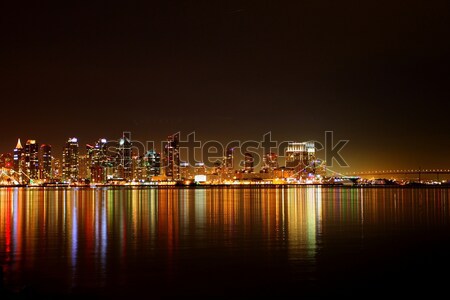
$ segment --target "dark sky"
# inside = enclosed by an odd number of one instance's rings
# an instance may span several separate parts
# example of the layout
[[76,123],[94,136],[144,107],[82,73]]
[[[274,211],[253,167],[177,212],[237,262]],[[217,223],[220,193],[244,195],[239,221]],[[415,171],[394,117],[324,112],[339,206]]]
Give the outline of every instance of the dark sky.
[[77,136],[82,144],[91,143],[101,137],[118,138],[123,130],[131,131],[136,139],[160,140],[177,130],[186,133],[195,130],[198,138],[225,141],[236,139],[259,139],[270,130],[276,140],[324,140],[324,130],[334,130],[336,139],[351,140],[343,152],[352,169],[416,167],[450,167],[448,102],[450,94],[450,1],[279,1],[165,1],[140,3],[101,1],[91,4],[60,1],[52,4],[42,1],[3,1],[0,5],[0,92],[2,104],[0,152],[10,151],[19,137],[53,145],[57,153],[69,136]]

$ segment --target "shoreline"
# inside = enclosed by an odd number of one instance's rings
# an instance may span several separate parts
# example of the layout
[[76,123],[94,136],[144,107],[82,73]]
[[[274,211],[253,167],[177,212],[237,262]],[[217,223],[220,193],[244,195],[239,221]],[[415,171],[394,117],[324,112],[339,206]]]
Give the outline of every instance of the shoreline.
[[377,188],[450,188],[450,184],[418,184],[396,185],[388,184],[366,185],[357,185],[321,184],[244,184],[238,185],[234,184],[210,184],[188,185],[122,185],[112,184],[110,185],[55,185],[39,186],[17,185],[0,185],[0,188],[13,188],[36,189],[100,189],[104,188],[113,189],[211,189],[218,188],[235,189],[258,188],[303,188],[314,187],[337,188],[370,188],[368,189]]

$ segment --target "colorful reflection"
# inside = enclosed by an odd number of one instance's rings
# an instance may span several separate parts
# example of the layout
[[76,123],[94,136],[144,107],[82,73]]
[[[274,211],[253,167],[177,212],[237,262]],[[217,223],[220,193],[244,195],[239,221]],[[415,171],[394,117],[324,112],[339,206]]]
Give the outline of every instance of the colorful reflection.
[[214,259],[214,255],[233,259],[237,255],[251,258],[253,253],[263,253],[264,263],[271,264],[274,254],[283,263],[292,266],[298,264],[313,274],[318,253],[326,241],[335,234],[356,232],[358,239],[364,240],[365,229],[375,227],[386,231],[394,228],[443,225],[449,223],[449,192],[445,189],[374,189],[303,187],[285,188],[214,188],[180,189],[176,188],[158,189],[109,188],[99,189],[32,189],[10,188],[0,189],[0,261],[5,272],[4,285],[14,287],[37,281],[38,288],[57,290],[64,293],[75,292],[79,289],[97,289],[133,285],[136,279],[130,270],[139,270],[157,282],[169,284],[179,281],[180,265],[185,265],[190,260]]

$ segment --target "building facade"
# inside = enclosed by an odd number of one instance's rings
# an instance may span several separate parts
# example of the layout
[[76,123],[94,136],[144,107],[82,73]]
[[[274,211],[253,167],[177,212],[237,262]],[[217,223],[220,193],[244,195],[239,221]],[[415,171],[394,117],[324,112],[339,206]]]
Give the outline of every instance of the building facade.
[[74,182],[78,181],[79,175],[79,147],[77,138],[69,138],[64,148],[63,152],[62,173],[62,177],[63,181]]
[[119,157],[118,176],[128,181],[132,180],[133,174],[132,167],[133,169],[132,154],[132,150],[131,133],[125,132],[122,137],[119,141]]
[[286,167],[294,169],[296,173],[300,175],[303,173],[308,173],[313,166],[312,165],[315,159],[315,147],[314,142],[289,142],[285,152],[286,163]]
[[247,173],[252,173],[254,170],[254,159],[252,154],[247,152],[244,155],[244,172]]
[[16,146],[13,151],[13,167],[14,171],[19,172],[21,172],[22,167],[23,163],[23,147],[21,144],[20,138],[19,138]]
[[149,180],[154,176],[159,176],[161,173],[161,155],[154,150],[151,150],[146,153],[145,157],[146,161],[146,168],[147,168],[146,172],[146,176],[147,180]]
[[52,149],[51,145],[47,144],[42,144],[40,148],[40,162],[41,160],[40,167],[40,179],[47,181],[51,180],[53,176],[52,171]]
[[233,170],[234,165],[234,159],[233,161],[234,155],[233,156],[234,148],[229,148],[227,149],[226,150],[224,162],[224,165],[225,169],[229,171]]
[[271,152],[264,155],[263,160],[263,166],[261,170],[261,172],[266,173],[270,173],[272,172],[279,167],[278,162],[278,155],[275,153]]
[[175,180],[180,180],[179,166],[180,168],[179,147],[179,133],[175,134],[170,136],[169,135],[166,143],[164,147],[164,159],[165,175],[169,178]]
[[25,155],[25,167],[26,173],[28,177],[30,180],[39,178],[39,147],[36,141],[37,140],[27,140],[24,151]]

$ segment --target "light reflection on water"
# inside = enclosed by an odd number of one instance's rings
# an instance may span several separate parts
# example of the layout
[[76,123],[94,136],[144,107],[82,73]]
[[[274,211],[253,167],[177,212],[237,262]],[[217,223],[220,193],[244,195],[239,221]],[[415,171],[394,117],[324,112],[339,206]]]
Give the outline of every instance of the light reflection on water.
[[306,187],[302,188],[251,188],[143,189],[121,188],[87,189],[34,189],[8,188],[0,189],[0,261],[4,270],[4,286],[14,289],[26,285],[32,286],[37,293],[113,293],[120,289],[142,289],[146,278],[153,279],[155,290],[160,291],[168,286],[183,286],[185,291],[198,292],[191,284],[198,278],[210,284],[210,292],[216,292],[219,287],[208,280],[215,276],[231,282],[250,276],[254,278],[253,285],[263,289],[265,280],[277,283],[282,280],[291,283],[317,281],[327,275],[328,269],[320,263],[333,251],[347,246],[352,252],[363,251],[374,238],[395,232],[411,232],[417,229],[446,228],[449,224],[449,191],[445,189],[393,189],[383,188],[371,189]]

